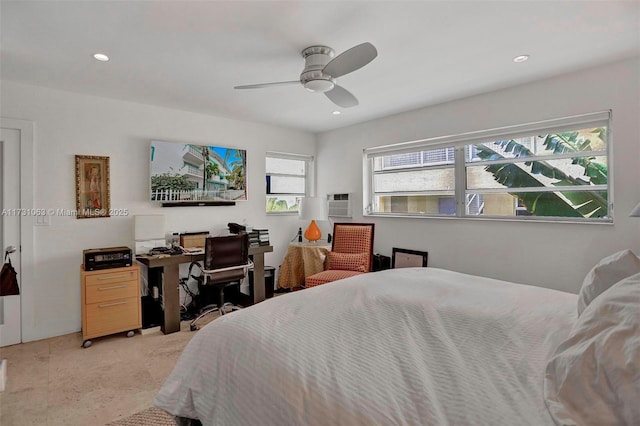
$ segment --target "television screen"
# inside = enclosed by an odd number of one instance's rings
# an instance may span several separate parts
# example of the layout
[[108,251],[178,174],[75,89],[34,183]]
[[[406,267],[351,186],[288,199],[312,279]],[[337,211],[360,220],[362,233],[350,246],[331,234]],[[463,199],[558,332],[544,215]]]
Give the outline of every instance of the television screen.
[[152,141],[150,150],[151,158],[150,174],[151,194],[151,201],[179,203],[199,203],[213,201],[235,201],[247,199],[246,178],[246,150],[213,146],[156,141]]

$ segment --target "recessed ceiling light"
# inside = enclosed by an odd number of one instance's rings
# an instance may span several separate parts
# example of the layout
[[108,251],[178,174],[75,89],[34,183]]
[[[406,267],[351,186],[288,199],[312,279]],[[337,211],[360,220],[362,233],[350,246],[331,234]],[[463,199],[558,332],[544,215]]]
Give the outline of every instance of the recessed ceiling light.
[[518,63],[527,61],[529,59],[529,55],[520,55],[513,58],[513,62],[514,62]]
[[340,115],[341,113],[342,112],[335,110],[337,111],[333,111],[332,114],[335,115]]
[[109,61],[109,57],[105,54],[101,53],[95,53],[93,56],[96,60],[104,62]]

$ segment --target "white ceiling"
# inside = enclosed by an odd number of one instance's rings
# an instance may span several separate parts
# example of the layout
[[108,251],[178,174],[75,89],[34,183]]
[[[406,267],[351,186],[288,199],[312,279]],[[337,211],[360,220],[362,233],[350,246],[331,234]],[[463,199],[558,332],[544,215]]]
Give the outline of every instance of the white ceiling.
[[[1,26],[0,72],[2,79],[214,115],[266,123],[319,132],[576,70],[640,54],[640,2],[636,1],[385,1],[301,1],[279,2],[264,1],[200,2],[174,1],[4,1],[0,4]],[[340,78],[338,83],[359,98],[359,105],[345,110],[334,106],[323,94],[308,92],[299,84],[251,90],[234,90],[232,86],[297,79],[305,63],[299,53],[306,47],[317,44],[328,45],[338,54],[367,40],[377,47],[378,57],[365,67]],[[108,53],[112,60],[102,64],[91,57],[94,52]],[[513,56],[529,53],[529,62],[512,63]],[[343,110],[340,116],[331,115],[333,110]]]

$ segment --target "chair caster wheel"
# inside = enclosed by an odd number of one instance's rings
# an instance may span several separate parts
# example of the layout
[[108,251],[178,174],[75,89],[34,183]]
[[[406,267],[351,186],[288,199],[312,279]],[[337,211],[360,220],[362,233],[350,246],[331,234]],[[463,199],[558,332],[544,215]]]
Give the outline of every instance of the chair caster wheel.
[[81,344],[82,348],[89,348],[91,346],[92,342],[91,340],[86,340]]
[[135,332],[132,330],[131,330],[127,332],[126,336],[129,338],[134,336]]
[[190,327],[190,331],[197,331],[198,329],[198,328],[195,324],[191,324]]

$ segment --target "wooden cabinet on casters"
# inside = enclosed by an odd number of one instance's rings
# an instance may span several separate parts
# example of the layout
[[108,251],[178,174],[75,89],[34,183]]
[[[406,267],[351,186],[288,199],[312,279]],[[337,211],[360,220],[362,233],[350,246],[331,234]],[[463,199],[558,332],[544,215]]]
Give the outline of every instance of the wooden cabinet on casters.
[[92,338],[128,331],[127,337],[133,336],[135,330],[142,328],[140,288],[140,273],[138,265],[127,267],[89,271],[85,271],[82,264],[81,271],[82,323],[83,348],[90,347]]

